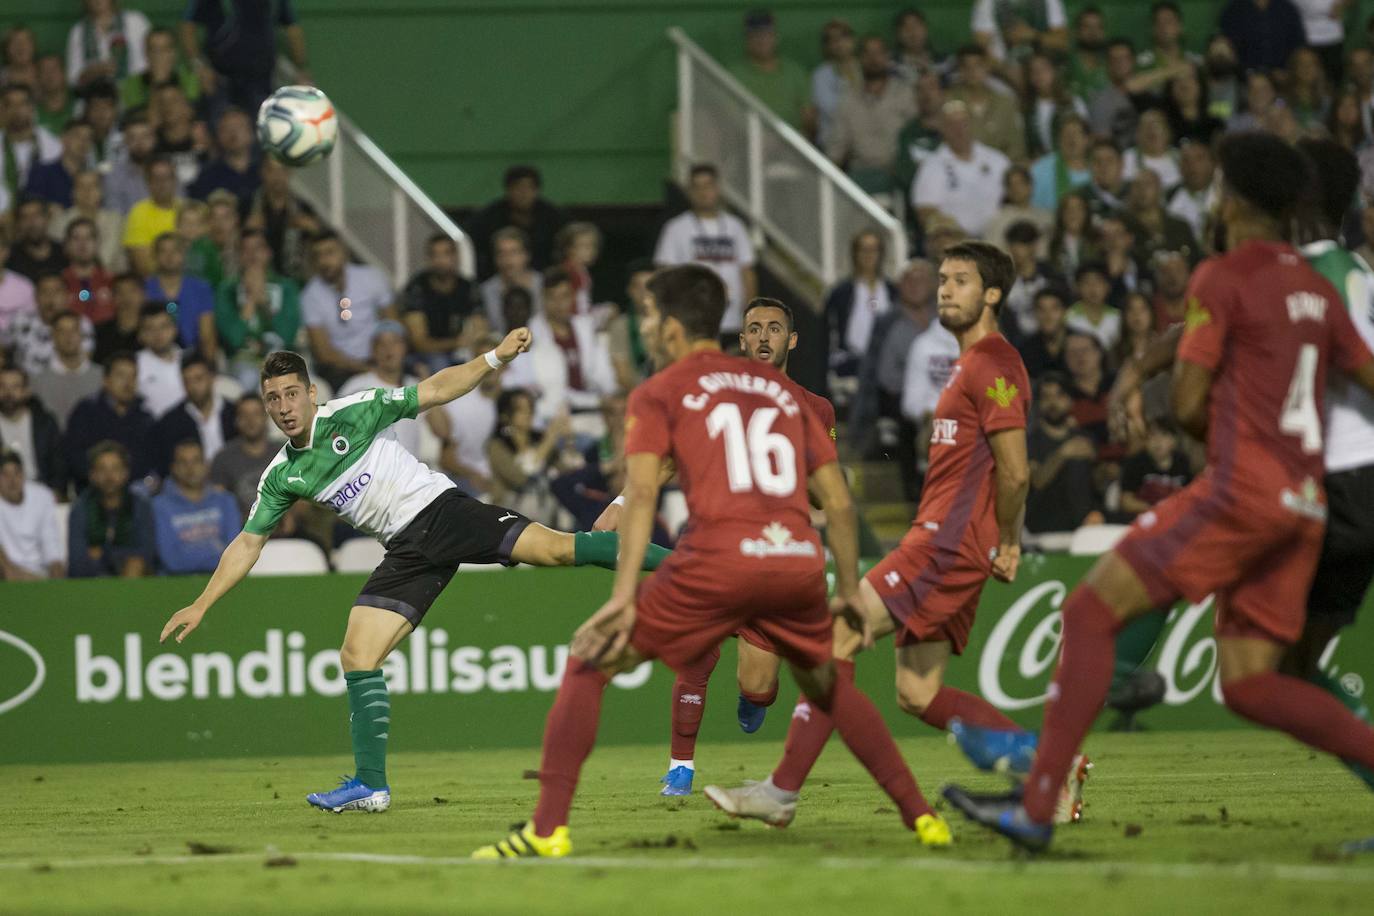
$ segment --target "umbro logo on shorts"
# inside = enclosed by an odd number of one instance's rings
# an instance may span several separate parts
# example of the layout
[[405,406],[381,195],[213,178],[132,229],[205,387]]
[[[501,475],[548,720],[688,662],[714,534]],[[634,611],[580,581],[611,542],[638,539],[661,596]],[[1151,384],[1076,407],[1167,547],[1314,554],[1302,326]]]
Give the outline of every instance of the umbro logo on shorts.
[[884,580],[889,587],[896,587],[901,581],[900,575],[895,571],[890,571],[885,575]]

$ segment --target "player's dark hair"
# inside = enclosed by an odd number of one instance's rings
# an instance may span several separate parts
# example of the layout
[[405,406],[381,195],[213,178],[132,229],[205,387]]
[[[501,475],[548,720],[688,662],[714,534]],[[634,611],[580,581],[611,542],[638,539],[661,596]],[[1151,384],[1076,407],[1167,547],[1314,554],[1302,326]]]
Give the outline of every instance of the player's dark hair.
[[214,373],[214,368],[211,362],[198,350],[193,350],[188,353],[182,358],[180,367],[183,372],[188,369],[197,366],[203,367],[213,375]]
[[12,450],[6,449],[0,451],[0,469],[11,464],[18,466],[22,472],[23,463],[18,453]]
[[116,351],[107,357],[104,365],[103,378],[108,378],[111,374],[115,366],[120,363],[128,363],[136,367],[137,363],[136,357],[130,351]]
[[780,300],[767,297],[757,297],[749,302],[742,316],[747,327],[749,313],[755,309],[762,308],[773,308],[781,311],[785,314],[787,331],[790,335],[795,329],[794,313],[790,306]]
[[1274,221],[1284,225],[1291,218],[1302,195],[1308,187],[1311,179],[1307,161],[1298,150],[1274,135],[1256,131],[1228,134],[1221,142],[1219,156],[1225,185],[1241,198]]
[[1310,171],[1313,179],[1308,199],[1304,201],[1304,222],[1313,223],[1308,229],[1317,238],[1333,238],[1338,234],[1346,214],[1354,201],[1361,178],[1361,171],[1356,156],[1343,146],[1331,139],[1305,138],[1297,142],[1297,149],[1309,159],[1312,165]]
[[690,340],[717,339],[728,300],[724,284],[714,271],[701,265],[685,264],[660,269],[649,281],[649,288],[654,296],[663,320],[676,319],[683,327]]
[[260,384],[265,383],[268,379],[293,375],[298,375],[304,384],[309,385],[310,379],[306,362],[300,354],[287,350],[270,352],[265,359],[260,374]]
[[1000,294],[998,301],[992,305],[994,315],[1000,316],[1002,306],[1015,281],[1015,269],[1011,256],[994,244],[976,240],[968,240],[953,245],[944,251],[944,261],[955,260],[971,262],[975,265],[985,290],[997,289]]
[[701,175],[705,175],[717,180],[719,176],[718,168],[715,165],[707,163],[697,163],[692,165],[689,171],[689,181]]

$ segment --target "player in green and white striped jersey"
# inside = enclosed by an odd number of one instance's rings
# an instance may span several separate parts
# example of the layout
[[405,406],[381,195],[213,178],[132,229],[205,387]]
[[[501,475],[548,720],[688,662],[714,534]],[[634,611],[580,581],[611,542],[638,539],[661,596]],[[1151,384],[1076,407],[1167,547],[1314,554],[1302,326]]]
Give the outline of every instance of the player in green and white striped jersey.
[[[262,399],[269,415],[289,440],[261,476],[257,496],[241,532],[222,554],[217,569],[196,602],[173,615],[162,630],[162,640],[175,633],[178,643],[195,630],[210,607],[249,573],[274,527],[295,501],[304,500],[331,508],[339,517],[385,544],[386,554],[353,604],[340,654],[349,696],[351,734],[357,771],[335,790],[308,795],[310,804],[328,810],[384,811],[391,802],[384,766],[390,726],[390,703],[380,664],[418,624],[462,563],[524,563],[537,566],[594,565],[615,569],[619,538],[614,532],[566,533],[546,528],[513,511],[465,496],[449,479],[423,465],[399,444],[389,426],[467,394],[485,377],[530,348],[531,332],[523,327],[512,331],[495,349],[463,365],[444,368],[416,386],[370,389],[318,406],[304,358],[288,350],[268,354],[261,372]],[[667,552],[660,548],[646,558],[645,568],[654,568]]]

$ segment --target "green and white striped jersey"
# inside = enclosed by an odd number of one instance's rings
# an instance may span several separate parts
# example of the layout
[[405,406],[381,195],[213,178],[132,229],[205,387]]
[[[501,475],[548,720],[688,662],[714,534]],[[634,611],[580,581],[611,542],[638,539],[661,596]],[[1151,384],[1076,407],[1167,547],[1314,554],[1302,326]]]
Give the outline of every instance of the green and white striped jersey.
[[427,467],[402,447],[389,427],[399,420],[417,417],[418,397],[416,386],[392,389],[373,388],[327,402],[315,414],[309,443],[301,449],[286,443],[264,472],[243,529],[253,534],[268,535],[295,501],[302,498],[329,508],[354,527],[385,544],[409,524],[423,508],[455,484]]
[[[1374,397],[1337,372],[1328,373],[1328,389],[1326,393],[1325,460],[1327,473],[1334,473],[1374,464]],[[1353,323],[1366,344],[1374,350],[1374,272],[1361,257],[1330,240],[1322,240],[1303,246],[1301,250],[1309,265],[1331,283],[1342,296]]]

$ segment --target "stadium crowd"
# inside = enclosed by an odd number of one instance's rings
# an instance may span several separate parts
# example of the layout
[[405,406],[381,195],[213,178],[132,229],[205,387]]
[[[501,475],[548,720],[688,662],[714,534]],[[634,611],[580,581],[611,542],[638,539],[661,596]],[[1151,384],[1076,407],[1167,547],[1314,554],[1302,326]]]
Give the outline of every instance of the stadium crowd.
[[[174,31],[113,0],[87,0],[64,48],[39,48],[31,29],[9,22],[0,54],[0,578],[208,572],[237,529],[281,440],[255,392],[262,356],[284,346],[306,354],[324,398],[407,383],[490,348],[508,328],[529,324],[535,349],[469,396],[395,428],[404,445],[469,491],[556,525],[586,529],[621,487],[625,393],[652,370],[637,324],[655,266],[698,261],[720,272],[732,299],[721,332],[733,337],[758,286],[751,233],[724,208],[715,167],[694,166],[685,189],[689,204],[625,270],[625,290],[592,289],[602,233],[544,198],[538,169],[522,164],[506,170],[503,194],[469,219],[478,276],[464,278],[453,239],[431,238],[425,268],[396,288],[382,271],[354,260],[343,238],[290,189],[288,169],[257,150],[251,114],[270,91],[279,43],[308,81],[305,37],[289,1],[241,0],[235,29],[217,2],[192,2]],[[1346,52],[1340,4],[1324,0],[1229,0],[1216,22],[1186,24],[1172,1],[1154,2],[1144,39],[1121,38],[1099,9],[1083,6],[1070,22],[1060,0],[977,0],[964,46],[938,49],[919,9],[900,11],[889,34],[858,36],[842,18],[827,22],[820,37],[821,61],[811,72],[781,52],[772,14],[748,13],[735,78],[910,224],[912,249],[900,276],[886,276],[886,237],[868,230],[851,239],[852,275],[824,295],[829,374],[851,456],[898,461],[908,500],[916,500],[933,408],[959,350],[934,316],[939,254],[962,237],[986,237],[1011,251],[1018,277],[1002,311],[1003,332],[1020,350],[1035,388],[1028,530],[1048,533],[1134,516],[1189,482],[1201,454],[1167,422],[1161,392],[1147,392],[1148,434],[1125,436],[1107,420],[1114,375],[1185,311],[1189,273],[1211,249],[1216,140],[1229,130],[1264,129],[1290,140],[1321,133],[1348,145],[1374,180],[1374,19],[1364,44]],[[348,535],[320,508],[297,504],[278,531],[332,548]],[[1374,233],[1374,208],[1353,208],[1346,236],[1367,253]],[[59,543],[58,504],[70,504],[66,543]],[[352,299],[352,319],[341,320],[340,298]]]

